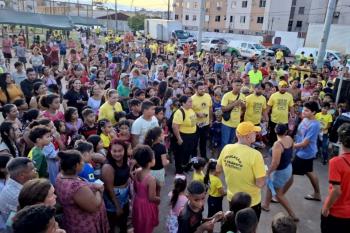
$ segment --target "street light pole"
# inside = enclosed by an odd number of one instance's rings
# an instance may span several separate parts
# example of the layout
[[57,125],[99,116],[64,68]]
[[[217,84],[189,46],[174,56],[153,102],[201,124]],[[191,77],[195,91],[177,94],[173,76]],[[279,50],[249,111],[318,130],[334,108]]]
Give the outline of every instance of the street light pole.
[[117,0],[115,0],[115,21],[116,33],[117,35],[118,27],[118,13],[117,4]]
[[205,15],[205,0],[201,0],[200,3],[200,7],[199,24],[198,32],[197,45],[197,51],[200,51],[202,47],[202,33],[204,21]]

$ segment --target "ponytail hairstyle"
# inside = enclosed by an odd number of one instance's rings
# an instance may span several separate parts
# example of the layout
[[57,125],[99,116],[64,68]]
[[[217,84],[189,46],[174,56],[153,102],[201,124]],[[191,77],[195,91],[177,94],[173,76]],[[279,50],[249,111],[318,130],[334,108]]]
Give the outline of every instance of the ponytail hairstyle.
[[13,104],[5,104],[0,110],[2,113],[4,119],[6,119],[6,118],[8,114],[12,109],[13,108],[17,106]]
[[90,142],[93,146],[94,152],[97,152],[97,147],[99,143],[101,140],[100,136],[98,135],[91,135],[87,138],[87,142]]
[[[0,75],[0,89],[4,92],[7,99],[6,103],[7,101],[7,103],[10,102],[10,97],[7,89],[7,85],[8,85],[6,81],[7,77],[11,75],[8,73],[3,73],[1,74]],[[2,104],[6,104],[5,102]]]
[[144,144],[149,146],[152,147],[155,141],[161,136],[162,132],[162,128],[158,127],[154,127],[156,128],[149,129],[147,132],[145,137]]
[[208,164],[207,167],[206,174],[204,178],[204,183],[208,188],[210,180],[209,177],[210,173],[215,171],[216,170],[217,160],[213,159],[210,159]]
[[40,114],[40,111],[37,109],[30,109],[26,111],[23,114],[22,118],[22,122],[24,125],[28,125],[26,124],[30,123],[38,118]]
[[102,127],[103,129],[106,125],[106,124],[110,122],[109,120],[104,118],[105,119],[102,119],[97,122],[97,127],[98,125],[97,130],[97,135],[100,135],[102,132]]
[[172,196],[170,202],[172,208],[174,208],[175,207],[180,193],[185,191],[187,185],[186,176],[182,175],[176,175],[175,178],[174,183],[174,187],[172,191]]
[[40,102],[41,106],[42,106],[47,109],[49,109],[49,107],[57,97],[59,99],[61,98],[56,94],[50,94],[48,95],[42,96],[40,100]]
[[49,126],[49,125],[51,122],[51,120],[47,118],[42,118],[44,119],[35,120],[29,124],[29,129],[31,129],[36,126],[40,125]]
[[204,158],[200,157],[193,157],[190,162],[190,163],[195,170],[203,169],[204,168],[206,164],[206,160]]
[[5,119],[5,121],[1,123],[0,128],[0,135],[2,139],[2,140],[6,145],[9,149],[10,154],[14,157],[14,158],[17,157],[16,149],[18,152],[20,151],[17,146],[17,143],[15,143],[13,144],[10,139],[10,131],[14,129],[13,126],[14,123],[9,121],[6,121]]

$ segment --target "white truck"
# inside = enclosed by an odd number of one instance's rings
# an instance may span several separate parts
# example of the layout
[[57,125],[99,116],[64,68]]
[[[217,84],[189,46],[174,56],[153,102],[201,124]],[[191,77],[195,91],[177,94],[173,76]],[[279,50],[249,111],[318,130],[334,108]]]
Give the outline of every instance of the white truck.
[[162,41],[168,41],[173,38],[172,33],[177,30],[182,30],[182,26],[181,22],[173,20],[155,19],[145,19],[145,35],[149,35],[151,38]]

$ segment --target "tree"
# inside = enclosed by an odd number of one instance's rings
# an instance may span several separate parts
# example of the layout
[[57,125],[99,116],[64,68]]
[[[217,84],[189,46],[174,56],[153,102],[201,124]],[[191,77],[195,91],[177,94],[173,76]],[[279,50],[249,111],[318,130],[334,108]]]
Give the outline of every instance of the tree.
[[140,15],[138,14],[134,16],[128,18],[128,26],[129,26],[131,30],[135,31],[144,30],[144,21],[146,18],[146,16],[144,15]]

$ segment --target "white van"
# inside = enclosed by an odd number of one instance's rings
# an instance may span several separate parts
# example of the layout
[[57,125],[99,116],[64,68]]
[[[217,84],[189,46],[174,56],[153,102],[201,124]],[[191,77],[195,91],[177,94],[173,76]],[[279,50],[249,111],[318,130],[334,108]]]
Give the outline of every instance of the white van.
[[241,41],[235,40],[233,40],[229,42],[228,46],[229,50],[231,48],[237,49],[242,57],[246,57],[250,58],[256,56],[273,56],[274,52],[271,50],[267,49],[262,45],[258,43],[254,42]]
[[[316,62],[318,54],[318,48],[315,48],[303,47],[296,50],[295,55],[296,60],[300,60],[301,53],[304,52],[304,56],[307,57],[309,57],[311,53],[312,54],[314,58],[314,62]],[[340,64],[341,56],[340,52],[332,50],[326,50],[325,56],[324,58],[325,62],[327,59],[328,61],[335,60],[336,65],[337,64]]]

